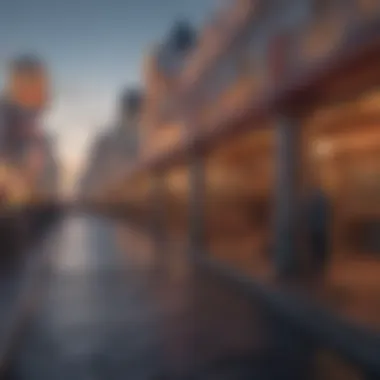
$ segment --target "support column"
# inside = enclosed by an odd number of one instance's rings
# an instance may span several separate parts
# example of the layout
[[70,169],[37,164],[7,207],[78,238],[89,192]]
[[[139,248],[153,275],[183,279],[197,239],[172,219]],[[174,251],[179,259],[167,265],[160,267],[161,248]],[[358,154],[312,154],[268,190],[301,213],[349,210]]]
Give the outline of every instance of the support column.
[[165,188],[164,177],[161,172],[153,172],[151,179],[151,229],[152,237],[156,253],[164,253],[166,246],[166,235],[165,204]]
[[205,191],[206,187],[204,161],[203,157],[199,155],[194,155],[189,165],[189,226],[188,224],[189,232],[189,254],[195,254],[204,253],[206,240],[205,237]]
[[276,122],[277,154],[276,161],[277,175],[275,189],[275,232],[274,236],[275,240],[275,263],[278,276],[283,279],[287,279],[294,278],[300,274],[301,266],[301,255],[307,252],[301,252],[301,225],[300,221],[301,191],[301,173],[303,142],[301,138],[301,129],[295,120],[280,117]]

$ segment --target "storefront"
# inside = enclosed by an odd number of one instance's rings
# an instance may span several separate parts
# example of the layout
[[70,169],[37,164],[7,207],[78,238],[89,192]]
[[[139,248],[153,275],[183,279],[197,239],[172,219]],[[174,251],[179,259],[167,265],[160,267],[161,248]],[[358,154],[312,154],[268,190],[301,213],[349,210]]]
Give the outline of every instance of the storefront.
[[320,172],[321,185],[326,191],[333,203],[333,222],[331,227],[334,231],[333,242],[334,255],[365,254],[379,254],[379,243],[375,237],[380,215],[379,181],[380,175],[380,114],[379,107],[380,93],[376,88],[365,92],[351,100],[327,107],[323,107],[316,111],[306,124],[310,131],[309,141],[310,147],[310,170]]

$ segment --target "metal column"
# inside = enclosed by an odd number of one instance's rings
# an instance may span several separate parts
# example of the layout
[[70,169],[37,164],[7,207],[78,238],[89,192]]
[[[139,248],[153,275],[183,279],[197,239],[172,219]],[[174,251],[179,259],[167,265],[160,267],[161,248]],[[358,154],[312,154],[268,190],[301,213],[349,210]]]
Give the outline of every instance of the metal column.
[[303,146],[300,127],[295,120],[284,118],[278,118],[276,126],[277,149],[276,154],[277,181],[275,191],[275,263],[278,276],[283,279],[287,278],[292,278],[300,274],[301,240],[300,222],[301,180],[301,162]]
[[163,253],[166,247],[165,224],[165,190],[164,177],[161,172],[153,172],[151,178],[151,231],[156,253]]
[[206,187],[205,179],[204,158],[199,155],[194,155],[189,165],[189,244],[189,254],[195,254],[202,253],[206,250],[205,243],[205,185]]

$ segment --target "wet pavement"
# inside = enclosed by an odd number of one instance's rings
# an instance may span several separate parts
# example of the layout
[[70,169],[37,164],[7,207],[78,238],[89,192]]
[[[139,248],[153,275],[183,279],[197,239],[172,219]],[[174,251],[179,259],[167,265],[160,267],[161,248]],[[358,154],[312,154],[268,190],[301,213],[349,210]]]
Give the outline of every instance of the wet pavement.
[[[38,309],[12,360],[8,376],[12,379],[25,380],[66,379],[137,379],[287,379],[286,367],[293,372],[289,378],[295,378],[294,366],[288,354],[294,347],[294,340],[284,337],[284,341],[292,342],[291,348],[272,343],[267,328],[268,318],[260,313],[255,302],[249,301],[219,280],[196,268],[179,253],[165,253],[157,261],[157,256],[137,249],[135,244],[128,244],[128,236],[133,237],[133,233],[121,232],[120,225],[106,220],[82,216],[72,216],[62,222],[49,244],[45,244],[51,265],[51,273],[45,288],[46,292]],[[123,244],[117,244],[121,233],[123,237]]]

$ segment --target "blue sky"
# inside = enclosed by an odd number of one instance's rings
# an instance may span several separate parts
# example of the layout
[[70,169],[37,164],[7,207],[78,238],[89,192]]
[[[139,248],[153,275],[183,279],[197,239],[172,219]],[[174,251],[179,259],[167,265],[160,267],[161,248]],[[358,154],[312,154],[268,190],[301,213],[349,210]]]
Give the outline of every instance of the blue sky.
[[82,161],[88,142],[98,129],[110,124],[118,95],[125,85],[139,83],[141,78],[140,66],[145,53],[153,43],[158,42],[166,33],[175,19],[186,17],[199,26],[217,5],[217,0],[2,0],[0,7],[0,83],[3,83],[4,69],[8,60],[18,53],[34,52],[43,57],[49,65],[52,73],[54,98],[47,115],[47,127],[57,136],[60,153],[66,165],[72,170]]

